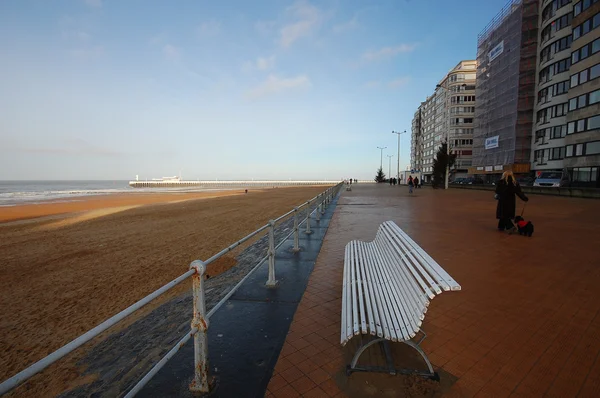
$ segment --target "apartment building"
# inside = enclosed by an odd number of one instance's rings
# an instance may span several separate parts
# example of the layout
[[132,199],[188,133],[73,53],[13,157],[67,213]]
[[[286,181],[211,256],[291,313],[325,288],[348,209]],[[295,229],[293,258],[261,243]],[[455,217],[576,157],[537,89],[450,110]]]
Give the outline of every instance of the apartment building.
[[600,1],[596,0],[573,1],[569,0],[540,1],[539,43],[537,86],[536,121],[532,147],[532,169],[538,174],[545,171],[567,172],[574,186],[599,186],[600,145],[600,79],[600,14]]
[[423,169],[423,154],[422,115],[421,115],[423,103],[422,103],[414,114],[412,121],[411,130],[411,154],[410,165],[411,169],[418,173],[420,173]]
[[569,172],[572,184],[578,186],[600,187],[600,0],[581,0],[572,4],[573,11],[572,26],[571,63],[569,74],[569,88],[567,96],[568,110],[566,121],[566,135],[564,139],[564,166]]
[[478,36],[477,61],[477,86],[476,90],[477,102],[473,140],[473,165],[469,170],[470,174],[478,175],[489,181],[495,180],[506,170],[511,170],[518,174],[530,173],[530,166],[535,92],[538,31],[539,0],[511,0],[507,4]]
[[421,103],[413,119],[413,129],[411,137],[411,163],[422,170],[424,182],[430,182],[433,170],[433,162],[441,144],[449,138],[450,152],[457,155],[457,160],[451,172],[451,178],[462,177],[466,176],[471,163],[475,106],[476,60],[463,60],[458,63],[440,82],[436,87],[434,93]]

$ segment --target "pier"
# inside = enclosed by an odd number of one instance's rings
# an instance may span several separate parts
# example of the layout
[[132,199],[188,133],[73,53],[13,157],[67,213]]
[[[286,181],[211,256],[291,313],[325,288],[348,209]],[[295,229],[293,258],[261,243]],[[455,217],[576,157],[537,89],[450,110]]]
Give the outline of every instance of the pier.
[[128,182],[130,187],[137,188],[186,188],[190,187],[199,188],[263,188],[299,186],[319,186],[317,185],[329,186],[338,184],[341,181],[321,180],[303,180],[299,181],[289,180],[275,180],[271,181],[267,180],[245,181],[241,180],[235,181],[211,181],[189,180],[187,181],[174,179],[172,180],[152,180],[142,181],[136,180]]

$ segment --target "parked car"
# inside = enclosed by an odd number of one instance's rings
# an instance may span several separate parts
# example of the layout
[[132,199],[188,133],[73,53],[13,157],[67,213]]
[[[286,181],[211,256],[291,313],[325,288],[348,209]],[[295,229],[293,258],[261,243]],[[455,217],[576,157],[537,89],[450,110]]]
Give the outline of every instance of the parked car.
[[533,184],[534,187],[560,187],[568,185],[570,179],[561,171],[544,171],[536,178]]
[[484,184],[484,180],[482,178],[478,177],[469,177],[464,180],[463,184],[472,185],[482,185]]
[[529,176],[525,176],[527,177],[521,177],[517,178],[517,182],[522,186],[533,186],[535,179],[536,178]]
[[453,184],[462,184],[466,178],[460,177],[461,178],[456,178],[450,183]]

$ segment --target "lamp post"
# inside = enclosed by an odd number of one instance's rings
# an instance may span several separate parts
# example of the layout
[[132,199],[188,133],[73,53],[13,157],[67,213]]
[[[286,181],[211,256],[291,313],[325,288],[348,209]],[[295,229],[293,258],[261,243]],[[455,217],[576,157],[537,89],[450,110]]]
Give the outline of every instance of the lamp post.
[[[448,89],[447,85],[448,81],[446,78],[446,84],[445,86],[438,84],[436,85],[436,89],[439,88],[443,89],[446,97],[445,102],[447,112],[446,123],[448,124],[446,128],[446,134],[447,154],[447,158],[445,174],[445,181],[444,185],[445,189],[448,189],[449,181],[449,172],[450,156],[451,152],[450,147],[450,124],[449,120],[450,116],[450,108],[448,105]],[[462,84],[461,87],[464,88],[466,87],[466,84]]]
[[389,179],[393,178],[391,176],[391,158],[394,156],[392,155],[385,155],[387,156],[389,160],[389,164],[388,177]]
[[376,147],[381,150],[380,163],[380,167],[382,170],[382,158],[383,150],[387,148],[388,147]]
[[392,134],[397,134],[398,138],[398,145],[397,164],[397,176],[398,182],[400,179],[400,174],[399,176],[400,166],[400,135],[406,133],[406,130],[402,131],[404,132],[400,132],[392,131]]

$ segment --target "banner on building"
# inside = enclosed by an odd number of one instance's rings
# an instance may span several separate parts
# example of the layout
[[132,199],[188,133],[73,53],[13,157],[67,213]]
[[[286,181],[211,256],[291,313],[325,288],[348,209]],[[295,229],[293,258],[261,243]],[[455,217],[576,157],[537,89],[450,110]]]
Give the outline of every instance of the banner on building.
[[497,148],[499,145],[499,136],[494,136],[492,137],[486,138],[485,143],[485,148],[486,150],[489,149]]
[[488,54],[488,58],[489,62],[491,62],[496,58],[503,52],[504,46],[504,41],[502,41],[494,47]]

